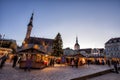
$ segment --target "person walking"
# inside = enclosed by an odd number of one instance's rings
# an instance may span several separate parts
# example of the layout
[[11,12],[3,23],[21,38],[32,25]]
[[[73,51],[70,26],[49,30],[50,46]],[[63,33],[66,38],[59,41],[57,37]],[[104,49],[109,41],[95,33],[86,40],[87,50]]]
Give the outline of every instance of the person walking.
[[88,58],[87,63],[88,67],[90,64],[90,60]]
[[73,67],[75,63],[74,64],[74,60],[71,61],[71,66]]
[[14,54],[13,61],[13,65],[12,66],[13,68],[16,67],[16,63],[18,59],[18,58],[17,54]]
[[25,71],[29,70],[27,71],[31,71],[32,64],[32,60],[31,55],[27,55],[26,59],[25,70]]
[[110,68],[111,66],[111,61],[109,60],[107,60],[107,63]]
[[0,59],[1,61],[0,65],[0,69],[2,69],[8,57],[8,54],[4,54]]
[[54,66],[55,62],[54,57],[52,60],[52,66]]

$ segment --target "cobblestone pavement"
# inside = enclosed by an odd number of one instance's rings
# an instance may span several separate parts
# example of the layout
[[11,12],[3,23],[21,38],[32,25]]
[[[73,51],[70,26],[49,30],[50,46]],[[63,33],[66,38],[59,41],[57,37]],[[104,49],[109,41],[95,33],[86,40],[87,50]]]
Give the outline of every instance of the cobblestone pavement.
[[[109,73],[104,75],[101,75],[102,76],[94,77],[95,78],[87,79],[87,80],[120,80],[120,73],[119,74],[116,74],[116,73]],[[120,71],[119,71],[120,72]]]
[[69,66],[56,65],[55,67],[49,67],[42,69],[32,69],[29,73],[28,71],[26,72],[22,69],[17,68],[19,67],[15,68],[12,68],[12,64],[4,64],[6,65],[2,68],[4,69],[0,69],[0,80],[68,80],[79,77],[94,73],[106,70],[107,69],[108,69],[110,68],[106,65],[92,65],[86,66],[88,65],[80,66],[77,68]]

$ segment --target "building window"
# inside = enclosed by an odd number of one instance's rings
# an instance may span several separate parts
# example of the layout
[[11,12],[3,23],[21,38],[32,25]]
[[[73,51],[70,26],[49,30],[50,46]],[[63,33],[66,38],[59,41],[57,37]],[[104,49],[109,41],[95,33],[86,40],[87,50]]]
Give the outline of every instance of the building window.
[[120,51],[120,47],[119,45],[119,49]]

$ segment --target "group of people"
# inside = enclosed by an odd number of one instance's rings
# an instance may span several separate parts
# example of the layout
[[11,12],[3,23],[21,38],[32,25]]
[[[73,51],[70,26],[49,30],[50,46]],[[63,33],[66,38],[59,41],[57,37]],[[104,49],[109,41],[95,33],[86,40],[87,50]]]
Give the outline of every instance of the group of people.
[[110,68],[112,64],[114,67],[115,72],[118,73],[119,73],[118,69],[119,61],[114,61],[116,60],[112,61],[114,60],[110,61],[112,60],[107,60],[106,62]]
[[54,66],[55,62],[54,58],[50,59],[50,66]]
[[[12,64],[12,67],[15,68],[18,63],[19,63],[21,59],[20,56],[19,56],[16,54],[14,54],[11,60]],[[30,71],[32,64],[32,60],[30,55],[27,55],[26,62],[24,70],[27,71],[27,70]],[[1,56],[0,59],[0,69],[2,69],[7,59],[9,58],[8,54],[5,54]]]
[[74,67],[74,65],[77,69],[78,67],[78,59],[72,59],[71,62],[71,66]]
[[[119,63],[120,62],[116,61],[107,60],[106,63],[104,61],[104,60],[101,61],[103,65],[105,64],[109,64],[108,65],[110,68],[112,64],[114,67],[115,72],[118,73],[120,73],[118,71],[118,67]],[[28,54],[26,56],[26,62],[24,70],[27,71],[27,70],[30,71],[32,66],[32,56]],[[20,56],[19,56],[16,54],[15,53],[12,59],[12,63],[13,61],[12,67],[15,68],[16,66],[21,60]],[[8,58],[8,54],[5,54],[1,56],[0,59],[0,69],[2,69],[6,61],[9,57]],[[71,66],[74,67],[74,65],[77,69],[78,67],[79,60],[77,58],[75,59],[71,59]],[[50,66],[54,66],[55,61],[54,58],[50,60]],[[87,60],[87,61],[88,66],[91,62],[90,60]],[[96,60],[95,63],[97,64],[100,62]]]
[[95,61],[89,60],[90,59],[86,60],[86,62],[88,65],[91,64],[101,65],[105,65],[105,60],[101,59],[103,60],[95,59]]
[[119,63],[120,64],[118,60],[106,60],[106,62],[102,59],[100,63],[100,61],[96,59],[94,63],[90,60],[87,60],[87,64],[89,65],[90,64],[95,64],[100,65],[100,64],[104,65],[107,64],[110,68],[113,64],[114,69],[116,73],[119,73],[118,68]]
[[8,57],[8,54],[4,54],[4,55],[0,57],[0,69],[2,69]]
[[[9,57],[8,54],[3,54],[0,58],[0,69],[2,69],[6,61]],[[12,59],[13,64],[12,65],[13,68],[16,67],[17,61],[18,61],[18,57],[17,54],[14,54],[13,58]]]

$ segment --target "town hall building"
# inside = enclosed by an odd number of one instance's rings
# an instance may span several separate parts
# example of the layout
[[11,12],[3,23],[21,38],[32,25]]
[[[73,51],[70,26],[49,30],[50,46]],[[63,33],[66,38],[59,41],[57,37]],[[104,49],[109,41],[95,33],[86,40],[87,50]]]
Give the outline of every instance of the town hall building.
[[32,37],[31,34],[33,26],[33,14],[34,16],[33,12],[32,15],[28,24],[27,29],[26,36],[22,44],[22,48],[26,49],[27,48],[33,47],[45,53],[50,54],[52,53],[52,47],[54,39],[44,38],[36,37]]

